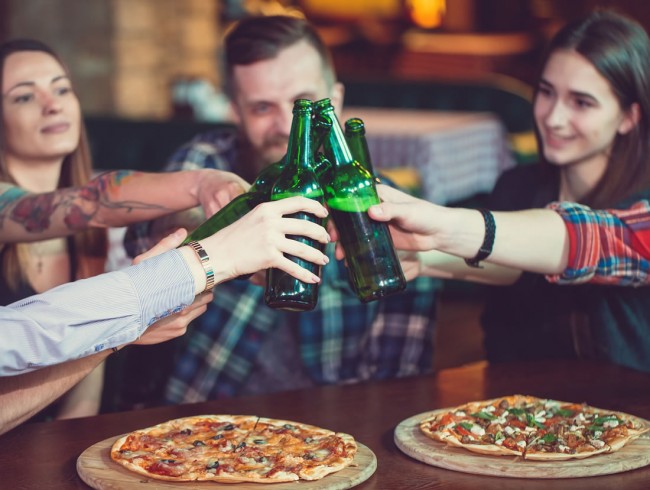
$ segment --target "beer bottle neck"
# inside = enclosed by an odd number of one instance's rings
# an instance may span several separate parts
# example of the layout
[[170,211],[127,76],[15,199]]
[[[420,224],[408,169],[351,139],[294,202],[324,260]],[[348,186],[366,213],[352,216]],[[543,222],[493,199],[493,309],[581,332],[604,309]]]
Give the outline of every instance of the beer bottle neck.
[[310,129],[311,130],[311,110],[301,110],[294,112],[290,134],[287,153],[287,163],[300,169],[311,169],[310,161],[313,157],[312,152]]
[[347,143],[351,153],[352,157],[374,175],[374,172],[370,156],[368,145],[364,133],[357,131],[346,131],[345,135]]
[[328,117],[324,117],[317,112],[312,119],[311,128],[311,149],[315,156],[322,145],[325,139],[328,135],[332,126],[332,120]]
[[331,119],[332,125],[328,137],[324,140],[324,145],[326,156],[330,159],[332,164],[337,166],[346,165],[355,161],[346,142],[344,134],[333,108],[323,113]]

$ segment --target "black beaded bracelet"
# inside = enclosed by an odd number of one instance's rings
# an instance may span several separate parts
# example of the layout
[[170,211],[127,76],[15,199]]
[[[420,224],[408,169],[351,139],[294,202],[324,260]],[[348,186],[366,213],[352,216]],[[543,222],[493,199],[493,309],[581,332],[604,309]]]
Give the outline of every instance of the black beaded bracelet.
[[485,225],[485,234],[483,242],[478,252],[474,258],[470,259],[465,259],[466,264],[471,267],[480,268],[480,261],[484,260],[491,254],[493,247],[495,238],[496,226],[494,218],[491,212],[485,209],[479,208],[478,211],[482,214]]

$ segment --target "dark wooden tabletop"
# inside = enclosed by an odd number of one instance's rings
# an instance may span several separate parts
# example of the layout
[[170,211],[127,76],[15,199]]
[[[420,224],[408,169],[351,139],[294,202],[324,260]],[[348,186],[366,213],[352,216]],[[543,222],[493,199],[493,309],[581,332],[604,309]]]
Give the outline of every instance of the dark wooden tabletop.
[[470,401],[518,393],[565,400],[586,402],[594,406],[624,411],[650,420],[650,375],[610,365],[587,362],[548,361],[487,366],[483,364],[444,370],[432,375],[344,386],[334,386],[262,396],[165,407],[47,423],[25,424],[0,437],[0,489],[54,489],[87,488],[75,472],[76,459],[85,449],[106,438],[159,423],[172,418],[208,413],[250,414],[298,421],[352,434],[356,439],[370,448],[377,456],[378,468],[375,474],[357,488],[364,489],[532,489],[549,490],[569,488],[579,490],[650,489],[650,466],[614,475],[564,480],[528,480],[472,475],[429,466],[404,455],[393,443],[393,431],[397,424],[413,415]]

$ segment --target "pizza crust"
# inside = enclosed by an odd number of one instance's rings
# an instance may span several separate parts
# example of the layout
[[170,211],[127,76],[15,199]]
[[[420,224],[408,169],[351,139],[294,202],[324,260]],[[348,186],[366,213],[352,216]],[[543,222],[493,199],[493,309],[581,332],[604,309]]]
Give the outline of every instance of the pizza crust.
[[[129,470],[149,478],[170,481],[211,481],[223,483],[253,482],[258,483],[272,483],[296,481],[300,479],[316,480],[347,467],[353,462],[357,449],[356,442],[351,435],[335,432],[311,425],[291,421],[246,415],[202,415],[175,419],[130,433],[117,439],[111,447],[111,459]],[[174,461],[168,461],[160,455],[171,454]],[[216,463],[218,472],[208,469],[208,465]],[[173,474],[178,459],[178,474]],[[151,470],[155,465],[157,470],[164,469],[163,473]],[[287,470],[281,469],[286,462]],[[202,471],[193,471],[197,466]],[[323,463],[319,464],[321,454]]]

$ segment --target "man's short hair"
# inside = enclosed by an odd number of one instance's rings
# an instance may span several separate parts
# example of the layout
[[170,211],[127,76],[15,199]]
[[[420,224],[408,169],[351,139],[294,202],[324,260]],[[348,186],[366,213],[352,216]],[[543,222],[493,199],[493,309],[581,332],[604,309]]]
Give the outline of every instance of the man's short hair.
[[272,16],[254,16],[240,20],[226,35],[224,45],[224,55],[227,92],[232,95],[232,77],[234,67],[238,65],[246,65],[265,60],[273,59],[283,50],[301,41],[305,41],[315,49],[321,58],[324,76],[329,87],[335,83],[335,76],[330,53],[315,28],[304,18],[284,15],[274,15]]

